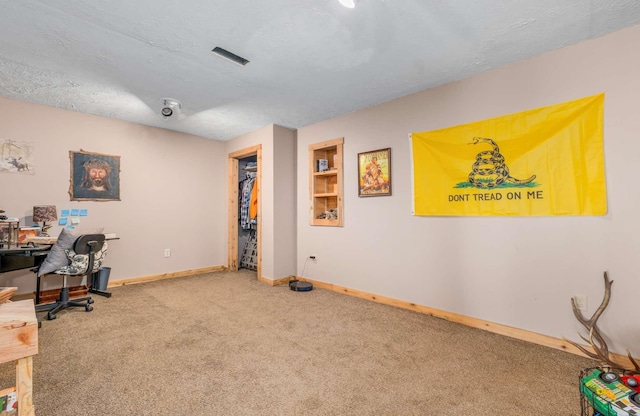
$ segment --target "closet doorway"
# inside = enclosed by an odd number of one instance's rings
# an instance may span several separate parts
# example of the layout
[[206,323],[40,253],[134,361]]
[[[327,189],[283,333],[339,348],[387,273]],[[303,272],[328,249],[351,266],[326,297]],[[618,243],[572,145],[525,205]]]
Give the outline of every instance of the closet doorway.
[[[242,202],[240,198],[242,194],[241,183],[254,176],[260,190],[262,183],[261,179],[262,145],[257,145],[228,154],[228,266],[230,271],[237,271],[240,267],[241,260],[245,250],[248,238],[255,238],[254,243],[257,248],[256,256],[248,261],[253,265],[254,263],[257,274],[257,279],[261,281],[262,271],[261,229],[262,222],[261,215],[261,195],[257,199],[257,211],[254,222],[246,229],[242,222],[246,221],[241,213]],[[247,168],[247,165],[254,166],[256,168]]]

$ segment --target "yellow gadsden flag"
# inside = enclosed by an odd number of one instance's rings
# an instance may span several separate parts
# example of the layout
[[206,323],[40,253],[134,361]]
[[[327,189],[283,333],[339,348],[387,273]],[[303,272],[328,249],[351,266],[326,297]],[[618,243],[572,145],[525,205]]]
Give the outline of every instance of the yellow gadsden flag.
[[604,93],[577,100],[443,129],[411,134],[413,167],[413,215],[454,216],[499,216],[603,215],[607,212],[603,144],[603,123]]

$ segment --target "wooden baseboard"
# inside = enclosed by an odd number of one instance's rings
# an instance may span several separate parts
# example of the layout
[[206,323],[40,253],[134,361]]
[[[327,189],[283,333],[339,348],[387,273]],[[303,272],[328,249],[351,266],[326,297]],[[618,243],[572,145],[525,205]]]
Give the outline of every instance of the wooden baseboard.
[[271,286],[275,286],[288,283],[290,280],[295,279],[295,276],[289,276],[284,278],[276,279],[272,279],[264,277],[258,277],[258,281],[268,284]]
[[[184,271],[160,274],[144,276],[114,281],[109,281],[108,288],[141,283],[150,282],[158,280],[202,274],[227,270],[226,266],[213,266],[205,268],[186,270]],[[35,294],[33,293],[26,293],[16,294],[10,298],[14,301],[29,299],[33,299]],[[49,299],[42,298],[51,291],[50,295],[54,293],[59,294],[60,288],[49,290],[41,292],[41,303],[48,303]],[[84,294],[81,295],[76,293],[71,294],[72,297],[77,297],[86,296],[87,290],[85,289]],[[70,291],[76,289],[70,287]]]
[[187,270],[183,271],[159,274],[135,277],[135,278],[122,279],[111,282],[108,285],[109,288],[127,285],[136,284],[174,278],[216,272],[227,270],[226,266],[213,266],[204,268]]
[[[40,304],[45,304],[52,303],[58,300],[60,293],[60,288],[55,288],[57,289],[53,289],[42,291],[40,297]],[[88,286],[84,285],[79,286],[69,287],[69,298],[74,299],[87,296],[88,292]],[[30,293],[26,293],[16,294],[11,297],[11,301],[17,301],[31,299],[35,299],[35,291]]]
[[[59,299],[60,295],[60,288],[56,288],[58,289],[53,289],[42,291],[40,295],[40,304],[47,304],[55,302]],[[69,287],[69,298],[71,300],[87,296],[89,286],[85,285]],[[35,293],[32,295],[35,296]]]
[[[414,311],[467,326],[484,330],[528,342],[540,345],[586,357],[585,354],[564,339],[557,338],[532,332],[525,330],[446,311],[426,306],[377,295],[345,287],[301,277],[296,277],[296,279],[312,283],[314,287],[329,290],[391,306]],[[610,352],[611,359],[624,367],[633,368],[631,362],[627,356]]]

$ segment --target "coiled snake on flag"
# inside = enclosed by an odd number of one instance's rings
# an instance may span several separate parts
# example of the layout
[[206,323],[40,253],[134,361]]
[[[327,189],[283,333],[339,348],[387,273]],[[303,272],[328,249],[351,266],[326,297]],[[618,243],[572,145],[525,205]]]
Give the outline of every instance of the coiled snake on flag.
[[476,160],[472,167],[472,172],[468,175],[469,182],[479,188],[487,189],[494,188],[501,184],[506,182],[521,185],[529,183],[535,179],[536,174],[525,180],[520,180],[510,176],[509,170],[505,163],[504,156],[500,154],[500,150],[496,142],[489,138],[473,137],[473,145],[483,142],[491,145],[494,150],[482,151],[476,155]]

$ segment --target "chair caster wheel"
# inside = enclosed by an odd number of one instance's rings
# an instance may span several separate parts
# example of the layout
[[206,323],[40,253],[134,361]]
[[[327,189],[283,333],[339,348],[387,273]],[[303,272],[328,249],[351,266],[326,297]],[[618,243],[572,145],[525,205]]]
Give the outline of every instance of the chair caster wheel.
[[87,304],[85,307],[86,312],[89,312],[93,310],[93,307],[91,305]]
[[50,320],[54,320],[56,319],[56,315],[54,314],[48,313],[47,315],[47,319]]
[[89,304],[93,304],[94,302],[94,300],[92,299],[88,299],[87,303]]

